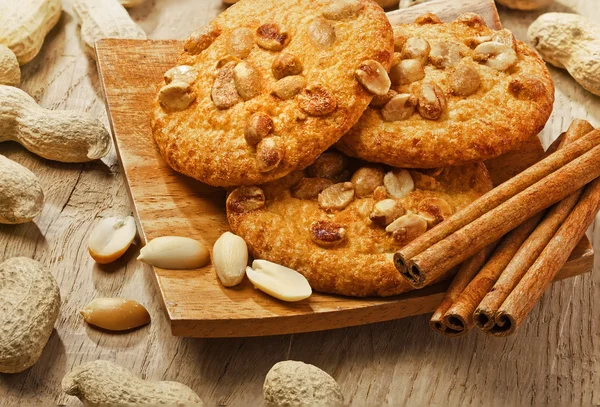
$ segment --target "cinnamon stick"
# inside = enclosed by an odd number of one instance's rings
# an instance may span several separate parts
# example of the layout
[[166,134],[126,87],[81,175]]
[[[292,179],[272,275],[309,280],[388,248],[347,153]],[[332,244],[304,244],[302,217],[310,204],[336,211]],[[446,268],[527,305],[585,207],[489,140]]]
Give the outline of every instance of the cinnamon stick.
[[582,196],[573,210],[537,259],[498,310],[495,320],[495,326],[487,332],[497,336],[504,336],[512,334],[519,326],[541,296],[547,287],[567,261],[572,251],[590,226],[600,208],[600,179],[596,179],[585,188]]
[[442,301],[432,316],[429,323],[431,328],[441,334],[448,336],[456,336],[462,333],[445,324],[443,318],[446,313],[474,277],[481,269],[489,256],[495,247],[495,245],[490,245],[461,264],[458,272],[452,281],[446,292]]
[[[394,256],[394,263],[400,273],[407,274],[407,262],[427,249],[458,230],[466,226],[475,220],[526,189],[584,154],[600,144],[600,131],[592,131],[581,139],[561,149],[509,180],[494,189],[429,231],[399,250]],[[416,287],[421,287],[425,284],[415,284]]]
[[[600,175],[600,144],[589,151],[499,205],[452,234],[410,259],[409,266],[400,273],[416,288],[421,288],[444,275],[449,270],[493,242],[531,217],[566,197],[590,182]],[[551,155],[550,158],[566,150],[591,136],[599,135],[600,131],[595,130],[577,142],[566,147]],[[443,226],[447,222],[442,222],[439,226]],[[432,228],[432,232],[438,228]]]
[[475,324],[473,318],[473,314],[477,306],[492,287],[504,269],[514,256],[522,244],[536,227],[541,219],[541,214],[538,214],[510,232],[501,240],[497,248],[493,253],[488,261],[467,286],[456,300],[443,316],[443,324],[459,334],[466,334]]

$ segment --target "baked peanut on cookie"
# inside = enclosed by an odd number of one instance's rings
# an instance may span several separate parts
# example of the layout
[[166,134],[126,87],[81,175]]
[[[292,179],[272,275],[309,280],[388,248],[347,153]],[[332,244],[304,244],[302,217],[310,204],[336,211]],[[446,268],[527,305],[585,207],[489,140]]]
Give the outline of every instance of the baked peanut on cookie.
[[417,170],[393,168],[351,159],[334,150],[330,150],[319,157],[314,164],[302,171],[296,171],[284,178],[261,186],[241,186],[228,195],[226,206],[228,220],[233,232],[245,240],[254,258],[266,259],[296,270],[305,276],[314,290],[351,296],[389,296],[412,290],[411,286],[402,278],[393,265],[392,257],[394,252],[467,205],[492,188],[490,177],[484,164],[480,163],[430,170]]
[[387,71],[391,65],[393,53],[393,31],[382,9],[372,0],[299,0],[283,4],[272,0],[242,0],[221,14],[215,21],[193,33],[187,40],[177,66],[167,72],[158,92],[152,115],[152,128],[155,141],[166,162],[175,170],[214,186],[253,185],[275,180],[310,164],[354,125],[375,95],[382,96],[387,93],[391,84]]
[[335,146],[350,156],[399,167],[428,168],[455,165],[492,158],[514,149],[542,130],[551,113],[554,99],[554,86],[545,63],[530,47],[515,38],[509,30],[494,31],[488,28],[482,18],[474,14],[464,14],[451,23],[443,23],[432,13],[418,18],[414,24],[405,24],[394,27],[395,45],[394,62],[390,71],[391,89],[386,95],[375,97],[359,121]]

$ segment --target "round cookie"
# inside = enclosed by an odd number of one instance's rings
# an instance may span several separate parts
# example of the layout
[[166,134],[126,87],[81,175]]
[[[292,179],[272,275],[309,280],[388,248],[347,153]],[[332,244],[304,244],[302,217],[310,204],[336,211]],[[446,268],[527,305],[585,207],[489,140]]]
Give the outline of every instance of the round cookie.
[[393,254],[404,245],[491,189],[493,184],[483,163],[471,163],[463,166],[429,170],[394,169],[350,159],[337,152],[329,151],[320,156],[315,163],[303,171],[297,171],[280,180],[260,186],[243,186],[232,191],[228,197],[226,207],[228,220],[232,231],[244,239],[254,257],[275,262],[296,270],[305,276],[314,290],[351,296],[390,296],[411,290],[411,286],[398,273],[393,263]]
[[393,85],[387,96],[382,98],[376,97],[355,126],[335,146],[344,153],[370,161],[401,167],[426,168],[454,165],[493,158],[518,147],[521,143],[540,132],[551,114],[554,98],[554,86],[545,63],[530,47],[519,41],[508,30],[494,31],[488,28],[480,17],[474,14],[464,14],[452,23],[442,23],[433,13],[418,17],[415,23],[394,27],[395,43],[394,65],[389,72]]
[[225,11],[212,23],[192,34],[185,44],[185,50],[175,67],[167,72],[154,104],[152,122],[154,138],[164,159],[175,170],[214,186],[253,185],[275,180],[310,164],[354,125],[375,94],[384,95],[389,89],[390,83],[387,71],[391,65],[393,53],[393,31],[382,9],[372,0],[299,0],[285,3],[269,0],[242,0]]

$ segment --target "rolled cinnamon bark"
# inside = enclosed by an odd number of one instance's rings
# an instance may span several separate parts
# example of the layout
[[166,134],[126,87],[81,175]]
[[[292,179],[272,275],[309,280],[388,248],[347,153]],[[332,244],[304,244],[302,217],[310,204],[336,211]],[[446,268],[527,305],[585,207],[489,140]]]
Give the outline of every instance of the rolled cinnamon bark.
[[512,334],[518,327],[539,299],[547,287],[567,261],[572,251],[593,221],[600,208],[600,179],[596,179],[586,187],[581,198],[571,213],[537,259],[497,311],[495,327],[485,332],[498,336],[506,336]]
[[461,264],[458,272],[452,281],[446,292],[442,301],[432,316],[429,323],[431,328],[438,333],[448,336],[456,336],[462,334],[462,332],[444,324],[443,318],[447,311],[454,303],[473,278],[481,269],[489,256],[495,247],[493,243]]
[[[486,213],[462,228],[410,259],[409,266],[400,273],[416,288],[424,287],[445,274],[453,267],[459,264],[522,223],[531,217],[573,193],[596,178],[600,175],[600,144],[587,152]],[[595,130],[577,142],[566,147],[551,155],[550,158],[566,150],[591,136],[599,135],[600,131]],[[444,221],[438,226],[444,226]]]
[[[424,251],[498,206],[574,160],[578,158],[600,144],[600,130],[591,132],[577,141],[561,149],[509,180],[494,189],[429,231],[413,241],[394,254],[394,263],[397,269],[411,281],[410,274],[407,269],[407,262]],[[421,283],[414,286],[421,287],[425,285]]]
[[473,314],[477,306],[492,287],[502,272],[531,233],[536,227],[541,219],[542,215],[538,214],[510,232],[501,240],[497,248],[493,253],[488,261],[467,286],[456,300],[444,315],[443,320],[444,325],[457,332],[457,334],[466,334],[475,324],[473,318]]

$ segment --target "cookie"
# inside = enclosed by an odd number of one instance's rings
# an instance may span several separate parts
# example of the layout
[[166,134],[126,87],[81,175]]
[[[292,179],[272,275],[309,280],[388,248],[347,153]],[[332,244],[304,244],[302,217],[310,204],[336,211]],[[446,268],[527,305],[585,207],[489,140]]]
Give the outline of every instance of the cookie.
[[395,42],[394,64],[389,74],[393,84],[389,93],[384,97],[376,97],[358,122],[336,146],[346,154],[370,161],[401,167],[426,168],[455,165],[492,158],[514,149],[542,130],[551,113],[554,99],[554,86],[546,65],[533,49],[515,38],[509,30],[495,31],[488,28],[481,17],[474,14],[465,14],[452,23],[442,23],[433,13],[417,18],[416,23],[394,26]]
[[243,186],[232,191],[227,199],[226,207],[228,220],[232,231],[244,239],[254,257],[275,262],[296,270],[305,276],[314,290],[350,296],[389,296],[412,290],[410,286],[394,267],[393,254],[403,246],[491,189],[493,184],[483,163],[472,163],[457,167],[423,170],[397,169],[351,160],[334,150],[322,154],[307,170],[295,172],[280,180],[260,186]]
[[299,0],[283,3],[272,0],[242,0],[225,11],[212,23],[191,35],[186,42],[177,66],[167,72],[154,104],[152,122],[154,139],[164,159],[173,169],[210,185],[221,186],[253,185],[275,180],[310,164],[354,125],[375,95],[387,94],[390,84],[387,71],[391,65],[393,53],[393,31],[382,9],[372,0]]

